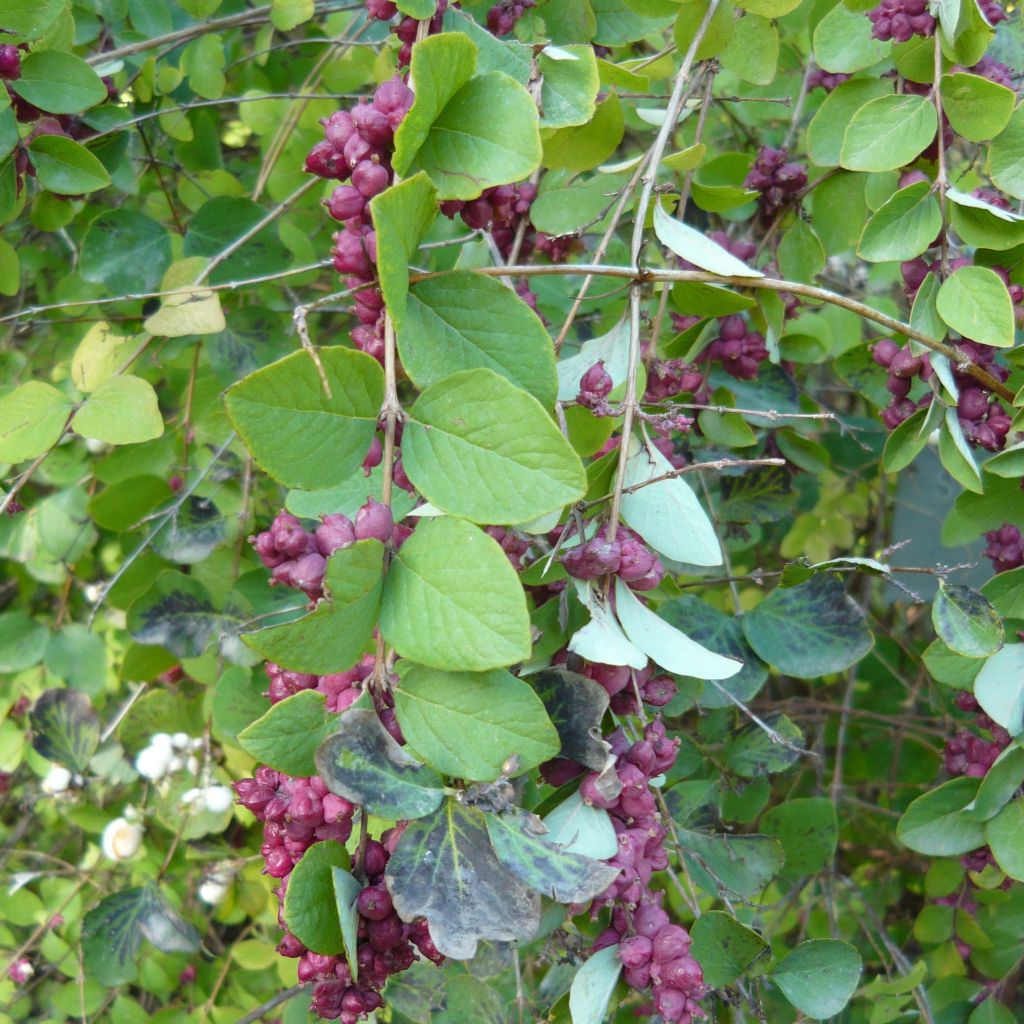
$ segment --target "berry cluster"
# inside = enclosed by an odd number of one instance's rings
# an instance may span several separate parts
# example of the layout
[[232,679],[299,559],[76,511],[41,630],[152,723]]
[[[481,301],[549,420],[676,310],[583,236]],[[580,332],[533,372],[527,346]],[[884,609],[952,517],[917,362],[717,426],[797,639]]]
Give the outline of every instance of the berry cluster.
[[746,188],[761,192],[760,204],[762,215],[771,216],[778,210],[794,201],[807,183],[806,169],[802,164],[787,161],[787,149],[761,146],[754,163],[744,182]]
[[928,0],[883,0],[880,4],[868,12],[868,16],[872,23],[872,36],[881,41],[907,42],[915,35],[925,37],[933,35],[936,27],[936,20],[928,11]]
[[264,566],[271,570],[271,583],[284,585],[304,591],[312,602],[323,598],[323,580],[327,560],[334,551],[349,547],[358,540],[377,539],[385,543],[392,539],[395,529],[390,508],[371,498],[358,511],[354,522],[341,513],[322,516],[320,525],[310,534],[296,516],[282,512],[276,517],[268,530],[250,538]]
[[[392,30],[402,44],[398,53],[398,63],[401,68],[407,66],[411,60],[412,48],[419,32],[421,21],[409,16],[404,16]],[[391,0],[366,0],[367,13],[374,20],[389,21],[399,13],[398,8]],[[434,15],[429,19],[426,35],[434,35],[441,31],[443,15],[447,7],[448,0],[438,0]]]
[[719,320],[719,335],[707,348],[705,357],[720,362],[723,369],[736,379],[751,380],[757,377],[761,363],[768,358],[768,352],[763,335],[750,329],[743,317],[738,315],[730,315]]
[[499,36],[511,33],[526,11],[536,6],[536,0],[498,0],[500,1],[488,10],[486,22],[488,30],[494,35]]
[[958,694],[955,703],[959,710],[976,715],[975,724],[978,729],[988,733],[991,739],[987,740],[967,730],[961,730],[947,742],[944,753],[944,766],[950,775],[983,778],[1012,739],[1007,731],[990,719],[982,710],[976,699],[971,693],[965,691]]
[[650,780],[670,770],[676,758],[680,740],[669,740],[659,717],[646,725],[641,739],[630,744],[620,728],[607,737],[617,758],[615,795],[610,797],[608,783],[595,772],[584,776],[579,791],[586,803],[608,811],[618,838],[618,851],[610,863],[620,868],[619,877],[591,903],[592,915],[611,905],[611,923],[593,944],[595,950],[618,943],[626,983],[636,991],[652,990],[654,1006],[647,1009],[667,1021],[687,1023],[704,1014],[697,1002],[706,991],[701,967],[690,953],[691,939],[685,928],[672,923],[661,906],[662,894],[649,888],[652,874],[669,866],[664,842],[668,832],[658,812]]
[[983,554],[992,561],[994,571],[998,573],[1024,566],[1024,538],[1019,528],[1011,524],[1004,524],[1000,528],[983,534],[988,544]]
[[851,74],[828,72],[815,66],[810,72],[807,79],[807,89],[821,87],[827,92],[831,92],[841,84],[851,78]]
[[572,548],[561,557],[561,562],[570,576],[583,580],[591,580],[610,575],[616,576],[635,590],[642,591],[652,590],[659,585],[665,574],[664,567],[657,556],[636,533],[621,526],[614,540],[608,539],[604,531],[600,531],[594,538]]
[[644,399],[648,403],[657,403],[685,392],[692,393],[696,398],[705,389],[705,376],[699,369],[679,359],[662,360],[656,359],[651,362],[648,371]]
[[350,111],[338,111],[323,121],[325,139],[314,146],[306,158],[305,170],[326,179],[351,182],[335,188],[325,204],[332,218],[343,223],[343,228],[334,234],[332,254],[335,269],[346,278],[346,286],[360,289],[355,298],[355,313],[360,322],[352,331],[352,340],[356,347],[383,361],[383,297],[379,289],[363,287],[376,279],[376,238],[370,215],[369,200],[385,190],[392,182],[391,148],[395,131],[412,105],[412,91],[396,76],[378,86],[370,102],[361,101]]

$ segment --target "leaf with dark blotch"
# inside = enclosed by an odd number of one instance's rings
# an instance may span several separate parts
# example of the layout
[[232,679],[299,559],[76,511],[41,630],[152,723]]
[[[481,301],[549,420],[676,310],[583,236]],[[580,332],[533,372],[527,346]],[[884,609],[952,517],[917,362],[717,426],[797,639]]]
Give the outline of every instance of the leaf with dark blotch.
[[108,988],[134,980],[137,971],[136,960],[143,939],[147,938],[162,952],[196,952],[200,945],[200,933],[174,911],[154,886],[149,885],[120,891],[107,897],[84,917],[82,932],[82,947],[87,975]]
[[77,773],[84,773],[99,744],[100,730],[99,720],[86,695],[76,690],[48,689],[40,696],[31,712],[30,721],[33,732],[32,746],[41,756],[58,763]]
[[726,523],[757,523],[774,522],[784,517],[794,505],[797,497],[791,486],[789,476],[783,467],[770,467],[751,471],[738,476],[722,476],[720,483],[721,498],[717,512],[720,521]]
[[209,498],[192,495],[187,501],[155,536],[153,543],[154,550],[169,561],[181,564],[194,564],[208,557],[226,535],[226,521],[213,501]]
[[727,745],[726,766],[730,771],[747,778],[781,772],[793,765],[800,757],[799,749],[803,742],[802,730],[783,714],[772,714],[763,719],[764,723],[791,745],[783,745],[761,725],[751,724],[733,736]]
[[601,732],[601,724],[609,703],[608,693],[601,685],[582,675],[560,668],[551,668],[532,677],[533,686],[544,704],[561,740],[560,756],[577,762],[595,771],[601,771],[607,763],[610,749]]
[[952,584],[940,581],[939,590],[933,602],[932,621],[937,634],[951,650],[963,656],[973,658],[985,658],[995,653],[1002,647],[1004,640],[1004,629],[999,614],[985,596],[968,586]]
[[179,572],[167,571],[159,575],[150,587],[129,609],[127,619],[128,628],[135,640],[143,644],[162,646],[181,658],[198,657],[203,653],[219,626],[220,617],[205,586],[199,581]]
[[537,816],[522,810],[513,813],[487,816],[487,828],[495,853],[503,865],[523,882],[558,902],[570,904],[587,902],[606,889],[618,876],[619,868],[579,854],[569,852],[544,838],[548,830]]
[[479,940],[486,939],[509,942],[530,940],[536,932],[540,921],[540,897],[511,874],[494,855],[483,812],[450,798],[432,815],[409,823],[386,867],[386,879],[397,913],[406,921],[424,915],[434,944],[440,952],[455,959],[465,960],[474,957]]
[[443,797],[442,780],[434,771],[413,759],[389,734],[374,711],[353,707],[340,716],[337,733],[321,744],[316,754],[316,766],[331,792],[364,806],[369,812],[387,820],[414,819],[428,815],[438,807]]
[[812,678],[844,670],[859,661],[873,646],[874,640],[860,607],[846,594],[843,584],[835,577],[823,573],[795,587],[776,589],[742,619],[743,630],[750,645],[762,659],[785,674],[799,678]]

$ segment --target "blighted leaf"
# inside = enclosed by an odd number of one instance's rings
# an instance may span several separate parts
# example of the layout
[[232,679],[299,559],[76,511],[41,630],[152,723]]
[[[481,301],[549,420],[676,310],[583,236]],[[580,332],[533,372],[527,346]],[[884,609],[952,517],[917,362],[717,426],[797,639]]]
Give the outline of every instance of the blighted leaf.
[[644,605],[622,580],[616,580],[616,615],[630,640],[660,666],[672,672],[700,679],[727,679],[737,674],[744,667],[738,660],[717,654],[687,636]]
[[817,1020],[824,1020],[841,1012],[857,989],[862,971],[861,957],[855,948],[847,943],[829,939],[812,939],[802,943],[780,961],[771,972],[771,977],[791,1003],[807,1016]]
[[608,757],[609,746],[602,736],[601,725],[609,703],[608,693],[600,684],[586,677],[559,667],[553,667],[530,677],[530,681],[545,706],[558,734],[561,745],[558,756],[572,760],[595,771],[600,771],[605,767]]
[[559,738],[539,698],[528,683],[499,668],[486,673],[447,672],[409,663],[401,675],[401,682],[395,693],[395,708],[405,740],[425,761],[442,774],[477,781],[497,780],[510,756],[516,758],[516,774],[531,770],[542,762],[558,755]]
[[974,681],[974,694],[982,709],[991,719],[1014,736],[1024,731],[1024,643],[1008,644],[985,660]]
[[515,572],[497,542],[470,522],[445,516],[422,523],[396,553],[385,582],[381,613],[381,632],[403,657],[432,667],[460,671],[481,671],[506,666],[530,657],[529,619],[525,597]]
[[985,824],[973,818],[965,810],[974,799],[979,786],[978,779],[964,777],[952,779],[919,797],[912,802],[897,823],[896,836],[909,849],[932,856],[957,856],[974,850],[985,842]]
[[792,508],[798,498],[792,487],[791,478],[784,468],[772,466],[754,470],[733,476],[722,476],[720,481],[721,499],[717,510],[719,521],[729,523],[755,523],[774,522],[784,517]]
[[951,650],[966,657],[985,658],[999,650],[1004,640],[1003,624],[996,610],[982,594],[967,586],[948,583],[940,579],[939,589],[933,603],[932,620],[937,633]]
[[284,904],[284,919],[289,931],[298,937],[307,948],[322,955],[337,955],[343,951],[344,945],[337,904],[335,899],[334,870],[345,870],[349,865],[349,853],[341,843],[329,840],[313,844],[302,856],[289,875]]
[[546,896],[566,904],[585,903],[604,891],[618,876],[620,868],[554,845],[547,827],[539,818],[521,809],[505,814],[486,814],[487,830],[499,861],[522,882]]
[[319,356],[331,393],[325,391],[315,364],[306,352],[296,352],[250,375],[227,391],[226,400],[228,413],[257,463],[278,481],[292,487],[320,489],[345,480],[360,467],[373,438],[383,396],[383,372],[378,362],[364,353],[338,347],[320,349]]
[[583,963],[574,976],[569,993],[569,1002],[572,1024],[601,1024],[605,1020],[608,1007],[622,968],[618,944],[604,948],[593,954]]
[[544,816],[543,822],[549,833],[549,841],[570,852],[601,860],[606,860],[615,856],[618,849],[617,835],[608,812],[594,807],[584,802],[577,791]]
[[273,705],[259,718],[239,733],[238,742],[252,757],[278,771],[297,777],[305,777],[315,774],[315,754],[320,744],[334,733],[339,726],[339,717],[325,710],[325,697],[316,690],[302,690]]
[[705,983],[713,988],[720,988],[732,983],[753,963],[768,950],[768,943],[754,930],[742,924],[729,914],[722,911],[709,911],[702,915],[694,924],[691,930],[693,955],[703,969]]
[[379,540],[367,539],[334,552],[328,560],[324,578],[325,599],[319,602],[314,611],[296,620],[244,635],[244,642],[264,657],[291,671],[321,674],[346,671],[356,662],[371,639],[377,621],[383,584],[383,546]]
[[331,791],[365,807],[369,812],[387,820],[414,819],[428,815],[438,807],[443,797],[442,781],[434,771],[413,759],[386,731],[375,711],[361,708],[350,708],[337,719],[336,733],[323,742],[316,753],[316,768]]
[[84,773],[99,744],[100,734],[99,720],[86,694],[74,690],[62,689],[48,689],[41,694],[31,711],[30,720],[33,735],[32,746],[43,757],[63,765],[75,773]]
[[743,668],[720,685],[722,689],[710,685],[703,689],[699,703],[706,708],[718,708],[732,705],[728,693],[745,702],[758,693],[768,677],[768,667],[757,656],[747,642],[738,618],[724,613],[694,595],[683,595],[661,605],[658,610],[663,619],[689,637],[715,653],[742,661]]
[[114,893],[85,915],[82,928],[82,947],[85,967],[89,977],[110,988],[133,980],[137,972],[136,959],[144,937],[163,952],[196,952],[200,944],[200,936],[193,926],[179,916],[152,884]]
[[522,524],[559,509],[583,497],[587,479],[578,455],[538,401],[490,369],[478,368],[454,373],[423,392],[410,411],[410,421],[404,429],[402,447],[403,465],[411,481],[435,507],[482,524]]
[[443,955],[462,960],[472,958],[481,939],[509,942],[524,941],[534,937],[540,920],[539,897],[503,867],[496,857],[488,835],[484,813],[449,797],[432,815],[411,822],[401,836],[386,868],[386,881],[397,912],[405,921],[424,915],[434,944]]
[[798,726],[783,714],[771,714],[764,719],[764,723],[791,745],[785,746],[779,742],[760,725],[752,723],[735,735],[727,745],[726,762],[729,769],[739,775],[750,778],[784,771],[800,758],[799,748],[803,742],[803,736]]
[[207,558],[226,536],[226,521],[212,499],[192,494],[154,537],[153,547],[161,556],[177,564],[194,564]]
[[796,587],[776,589],[741,620],[747,640],[761,658],[784,673],[799,678],[812,678],[844,670],[861,659],[873,646],[874,640],[861,611],[847,594],[841,582],[833,576],[821,574]]
[[181,658],[196,657],[202,654],[221,625],[222,618],[215,608],[209,592],[199,580],[179,572],[165,571],[156,577],[152,585],[128,610],[127,623],[130,633],[139,643],[163,646]]
[[673,468],[663,454],[652,445],[642,445],[629,456],[622,502],[622,516],[626,523],[640,534],[653,548],[666,557],[679,562],[707,567],[720,565],[722,561],[721,547],[710,520],[689,485],[679,476],[658,480],[657,484],[648,482],[671,472]]

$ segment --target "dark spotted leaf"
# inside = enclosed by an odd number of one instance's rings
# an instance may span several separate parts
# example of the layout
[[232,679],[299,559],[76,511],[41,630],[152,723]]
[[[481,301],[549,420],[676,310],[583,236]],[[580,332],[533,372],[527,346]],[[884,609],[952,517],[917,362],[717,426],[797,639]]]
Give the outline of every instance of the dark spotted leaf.
[[872,648],[874,640],[859,608],[846,593],[841,582],[833,576],[819,575],[796,587],[775,589],[754,610],[743,617],[742,622],[747,641],[762,659],[785,674],[801,678],[812,678],[843,670],[854,664]]
[[90,978],[109,988],[134,980],[137,972],[136,959],[144,937],[163,952],[197,952],[201,939],[197,931],[174,911],[153,885],[119,891],[107,897],[84,917],[82,931],[82,947],[86,972]]
[[197,657],[203,653],[219,627],[220,617],[205,586],[198,580],[179,572],[167,571],[160,574],[149,588],[129,609],[127,619],[128,627],[134,639],[143,644],[162,646],[182,658]]
[[774,522],[784,517],[792,508],[796,501],[797,495],[792,489],[789,476],[782,467],[773,466],[748,472],[736,476],[722,475],[720,483],[721,497],[717,512],[719,521],[729,523],[755,523]]
[[388,863],[386,878],[396,911],[405,920],[426,916],[432,940],[440,953],[461,960],[472,958],[481,939],[511,942],[529,940],[536,933],[540,919],[540,896],[523,884],[499,862],[492,847],[483,812],[449,797],[432,815],[409,823]]
[[238,734],[238,742],[247,753],[278,771],[291,775],[303,777],[315,774],[315,756],[319,745],[336,730],[339,724],[338,716],[326,711],[324,695],[314,690],[303,690],[273,705],[268,711]]
[[99,744],[100,722],[87,696],[79,691],[63,689],[48,689],[41,695],[31,711],[30,722],[33,733],[32,746],[41,756],[58,763],[77,773],[84,773]]
[[316,752],[316,767],[331,791],[363,806],[371,813],[388,820],[413,819],[428,815],[438,807],[443,797],[442,781],[434,771],[413,759],[389,734],[374,711],[353,707],[339,717],[336,734],[324,741]]
[[609,747],[602,737],[601,724],[609,703],[608,693],[601,685],[586,677],[562,668],[552,668],[531,677],[531,681],[559,735],[561,746],[559,756],[578,762],[595,771],[601,771],[607,763]]
[[997,611],[982,594],[968,586],[951,584],[942,579],[932,607],[932,621],[938,635],[951,650],[966,657],[975,658],[986,658],[1002,648],[1004,638],[1003,624]]
[[751,724],[734,736],[727,745],[726,765],[733,772],[747,778],[784,771],[798,760],[800,755],[794,747],[799,747],[803,740],[800,728],[783,714],[772,714],[763,720],[774,732],[793,746],[786,746],[779,742],[760,725]]
[[184,505],[174,514],[157,534],[153,542],[154,550],[169,561],[181,564],[193,564],[206,559],[226,535],[226,521],[212,499],[192,495]]
[[244,636],[245,643],[268,659],[291,671],[319,674],[345,671],[355,663],[371,639],[377,621],[383,583],[383,546],[379,541],[368,539],[337,551],[329,558],[323,584],[328,599],[319,603],[314,611],[294,621],[273,626]]
[[495,852],[501,863],[521,881],[548,897],[567,904],[584,903],[592,899],[610,885],[618,875],[620,868],[576,853],[569,852],[546,839],[548,830],[537,816],[522,810],[506,814],[487,814],[487,829]]

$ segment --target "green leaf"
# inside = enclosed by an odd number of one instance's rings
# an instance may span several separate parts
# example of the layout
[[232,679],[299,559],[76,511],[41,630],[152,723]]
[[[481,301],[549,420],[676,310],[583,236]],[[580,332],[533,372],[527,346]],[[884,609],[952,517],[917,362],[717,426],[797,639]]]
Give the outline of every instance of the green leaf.
[[600,165],[618,149],[624,134],[624,117],[619,98],[613,90],[596,107],[594,115],[588,123],[582,126],[565,128],[546,133],[543,142],[543,164],[546,168],[578,172],[590,170]]
[[96,696],[103,692],[107,679],[107,665],[106,646],[102,638],[93,632],[83,623],[67,623],[50,636],[46,647],[45,660],[47,671],[73,688],[91,696]]
[[134,639],[140,643],[161,646],[182,658],[199,657],[220,627],[222,618],[215,608],[208,590],[199,580],[179,572],[166,571],[159,574],[149,588],[132,604],[127,615],[127,626]]
[[786,279],[812,283],[814,279],[825,267],[825,254],[819,238],[811,226],[801,219],[797,219],[783,235],[778,246],[777,255],[780,271]]
[[561,903],[572,904],[586,903],[605,890],[618,876],[619,868],[573,852],[553,844],[546,826],[534,815],[521,809],[508,813],[486,815],[487,830],[498,860],[524,884]]
[[[394,166],[404,178],[422,169],[431,177],[441,199],[474,199],[486,188],[528,177],[540,163],[541,149],[536,106],[528,91],[511,77],[497,70],[473,76],[476,65],[476,48],[469,39],[457,33],[444,33],[422,40],[414,49],[410,80],[417,98],[396,134]],[[494,118],[494,110],[502,110],[501,119]]]
[[931,856],[957,856],[974,850],[985,842],[984,824],[972,818],[966,809],[975,798],[979,784],[977,779],[964,777],[953,779],[915,799],[900,818],[896,828],[896,836],[909,849]]
[[1024,619],[1024,566],[998,573],[984,584],[981,589],[982,593],[991,603],[999,614],[1007,618]]
[[360,467],[373,438],[383,398],[383,372],[378,361],[363,353],[338,347],[319,349],[319,356],[332,393],[326,394],[313,361],[305,351],[296,352],[254,373],[229,389],[225,400],[229,416],[258,463],[266,472],[287,486],[314,489],[327,487],[345,480]]
[[155,535],[153,543],[154,550],[169,561],[179,564],[193,564],[205,560],[226,537],[227,527],[225,519],[211,499],[192,495],[177,510]]
[[32,746],[42,757],[63,765],[75,773],[86,773],[89,762],[100,744],[100,721],[85,694],[74,690],[48,689],[43,692],[33,706],[30,716],[30,723],[33,735]]
[[267,711],[267,699],[264,695],[265,682],[261,678],[253,676],[248,670],[240,666],[234,666],[222,674],[214,685],[211,712],[214,736],[221,741],[236,746],[241,746],[237,739],[239,733],[258,719]]
[[604,948],[591,955],[576,971],[569,992],[569,1005],[572,1024],[601,1024],[606,1018],[608,1007],[622,968],[618,944]]
[[730,657],[723,657],[692,640],[643,604],[622,580],[617,580],[615,592],[617,617],[630,641],[660,666],[672,672],[692,675],[696,678],[712,680],[727,679],[737,674],[743,668],[742,663]]
[[429,388],[455,372],[482,367],[493,371],[534,396],[546,409],[553,406],[557,393],[554,349],[540,319],[515,293],[496,280],[468,272],[455,271],[421,282],[411,289],[405,315],[397,339],[402,365],[419,389]]
[[759,85],[768,85],[775,79],[779,53],[779,38],[778,31],[771,21],[753,14],[749,14],[736,22],[732,35],[721,56],[721,67],[734,74],[743,81]]
[[364,806],[369,812],[387,820],[414,819],[429,815],[440,805],[443,795],[441,779],[434,771],[414,760],[388,733],[374,710],[351,707],[336,720],[336,732],[324,741],[316,752],[316,767],[331,792]]
[[496,524],[524,523],[560,509],[584,496],[586,477],[578,455],[538,401],[490,369],[481,368],[456,372],[423,392],[410,411],[402,442],[403,465],[410,480],[431,504],[443,511],[481,523]]
[[339,718],[326,710],[324,695],[314,690],[302,690],[274,705],[238,734],[239,745],[254,758],[276,770],[296,777],[306,777],[316,774],[314,757],[319,746],[339,728]]
[[[256,226],[267,218],[268,211],[251,200],[238,196],[216,196],[204,204],[191,218],[185,238],[184,252],[187,257],[215,258],[230,248],[232,253],[214,268],[209,277],[210,282],[216,284],[283,271],[291,262],[291,254],[280,240],[276,224],[268,223],[256,230]],[[237,245],[244,236],[244,243]]]
[[1003,808],[997,815],[986,823],[985,838],[1000,869],[1010,877],[1017,881],[1024,881],[1024,799],[1018,799]]
[[994,997],[989,997],[975,1008],[968,1019],[968,1024],[1014,1024],[1013,1012]]
[[311,951],[324,955],[336,955],[343,952],[344,944],[337,905],[335,901],[334,871],[348,869],[350,855],[341,843],[328,840],[314,843],[303,855],[290,873],[284,903],[284,917],[287,928]]
[[38,456],[56,444],[62,436],[72,408],[71,403],[63,393],[51,385],[36,381],[29,381],[0,397],[0,461],[15,463]]
[[44,111],[53,114],[76,114],[104,101],[107,97],[106,87],[93,69],[77,55],[61,50],[37,50],[21,57],[21,77],[10,83],[10,88],[25,100]]
[[540,700],[529,685],[501,668],[485,673],[446,672],[408,664],[395,693],[395,707],[405,740],[429,765],[444,775],[478,781],[493,781],[501,775],[510,756],[517,760],[513,776],[528,771],[559,753],[559,737]]
[[367,647],[377,623],[383,586],[383,546],[378,540],[368,539],[336,551],[328,560],[324,578],[324,588],[328,599],[318,603],[314,611],[296,620],[243,635],[246,644],[268,659],[288,670],[322,675],[346,670],[354,664]]
[[930,409],[919,409],[887,436],[882,455],[882,466],[887,473],[896,473],[910,465],[927,446],[930,432],[924,428],[928,420]]
[[748,642],[762,659],[785,674],[808,679],[844,670],[857,662],[872,648],[874,640],[861,611],[847,594],[841,582],[833,576],[817,575],[805,583],[791,588],[778,588],[766,597],[750,612],[743,616],[743,628]]
[[1017,198],[1024,198],[1024,104],[1018,104],[1005,128],[992,141],[989,148],[987,169],[994,185],[1003,191]]
[[854,947],[844,942],[830,939],[811,939],[803,942],[779,962],[771,972],[771,977],[789,1001],[799,1010],[812,1019],[823,1020],[841,1012],[855,992],[862,972],[861,956]]
[[73,430],[82,436],[115,445],[140,443],[162,436],[164,425],[153,386],[142,378],[130,375],[109,377],[93,391],[78,410],[72,422]]
[[[845,131],[840,156],[840,164],[846,169],[858,171],[885,171],[899,168],[913,161],[931,142],[937,130],[937,116],[933,104],[925,97],[905,94],[880,97],[870,101],[858,110]],[[862,15],[847,12],[860,21],[866,21]]]
[[818,22],[813,34],[814,60],[820,67],[829,72],[850,73],[864,69],[876,63],[886,55],[888,48],[885,43],[873,38],[871,22],[859,11],[852,10],[843,4],[837,4]]
[[732,706],[731,695],[742,701],[749,701],[760,691],[768,677],[768,667],[760,660],[746,641],[738,618],[723,613],[695,595],[684,595],[661,605],[658,610],[661,617],[690,638],[717,654],[739,660],[743,666],[739,672],[715,686],[706,686],[698,701],[704,708],[720,708]]
[[731,984],[769,949],[768,943],[754,930],[742,924],[729,914],[722,911],[709,911],[696,920],[691,930],[692,942],[692,954],[703,968],[705,984],[716,989]]
[[685,852],[687,868],[704,891],[717,895],[723,890],[749,900],[757,896],[780,871],[784,861],[783,848],[776,839],[761,835],[734,836],[723,834],[713,834],[677,828],[681,848]]
[[974,681],[974,694],[985,713],[1013,736],[1019,735],[1024,729],[1024,643],[1008,644],[985,660]]
[[357,907],[358,897],[364,886],[359,880],[343,868],[335,866],[331,870],[333,887],[343,945],[344,955],[353,979],[358,981],[358,933],[359,917]]
[[1013,90],[978,75],[959,72],[942,77],[941,88],[943,111],[955,132],[971,142],[981,142],[997,136],[1006,126],[1013,112],[1016,96]]
[[529,212],[530,222],[539,230],[552,235],[570,234],[598,220],[602,214],[614,201],[613,191],[622,184],[621,177],[598,174],[588,179],[582,179],[567,171],[552,171],[542,176],[537,197],[532,204]]
[[369,204],[376,237],[377,264],[381,291],[390,314],[397,327],[403,326],[408,292],[408,268],[423,236],[436,217],[438,193],[426,174],[419,173],[387,189],[373,198]]
[[673,467],[664,455],[652,444],[642,446],[630,454],[626,469],[625,488],[637,488],[622,495],[622,514],[624,521],[661,554],[674,561],[706,567],[719,566],[722,562],[721,546],[712,523],[689,485],[679,476],[647,483],[672,471]]
[[195,334],[215,334],[225,331],[226,325],[217,292],[191,287],[204,269],[207,261],[201,257],[190,257],[174,263],[166,272],[161,283],[161,291],[174,291],[175,293],[164,297],[159,309],[144,321],[145,330],[157,336],[180,337]]
[[932,621],[937,633],[951,650],[966,657],[983,658],[995,653],[1002,646],[1004,638],[1003,624],[997,612],[982,594],[967,586],[950,584],[940,579],[938,592],[934,600],[932,611]]
[[957,270],[941,284],[937,299],[938,313],[945,323],[964,337],[980,343],[1002,348],[1010,347],[1014,344],[1015,326],[1013,306],[1006,286],[995,272],[985,267],[967,266]]
[[1017,744],[1012,744],[1003,750],[981,781],[977,794],[969,811],[970,816],[982,821],[986,821],[994,817],[1017,793],[1024,778],[1024,748]]
[[937,199],[930,193],[930,185],[926,182],[918,182],[896,192],[870,219],[866,225],[858,246],[858,255],[872,262],[912,259],[924,252],[934,240],[942,225],[942,217]]
[[112,293],[155,290],[172,260],[171,236],[163,225],[150,217],[133,210],[122,208],[104,212],[91,223],[82,241],[79,271],[84,280],[106,285]]
[[274,28],[281,32],[288,32],[312,19],[315,9],[314,0],[272,0],[270,18]]
[[528,614],[524,594],[514,570],[498,543],[477,527],[463,520],[445,517],[422,523],[396,553],[385,581],[380,630],[401,656],[430,667],[460,671],[482,671],[510,665],[529,657],[531,649]]
[[984,489],[979,469],[964,435],[959,419],[956,408],[947,407],[939,432],[939,455],[941,464],[952,477],[966,490],[982,493]]
[[970,245],[998,250],[1014,249],[1024,243],[1024,217],[1010,210],[1005,210],[969,193],[965,193],[953,188],[947,188],[946,195],[951,201],[951,214],[953,227],[964,242]]
[[42,135],[35,138],[29,145],[29,155],[39,183],[49,191],[71,196],[94,192],[110,184],[110,176],[100,161],[82,145],[64,136]]
[[[808,125],[807,134],[808,153],[815,164],[824,167],[834,167],[839,165],[841,148],[846,129],[856,112],[871,100],[892,94],[892,85],[888,81],[871,78],[844,81],[827,95]],[[838,5],[833,11],[846,10],[842,5]],[[864,15],[854,15],[859,22]]]
[[764,723],[792,745],[788,747],[780,744],[762,726],[755,723],[746,726],[729,741],[726,748],[726,764],[729,770],[742,777],[751,778],[785,771],[799,760],[800,754],[793,746],[799,748],[803,742],[803,736],[799,727],[786,716],[781,714],[772,714],[763,719]]
[[[720,3],[716,7],[694,52],[695,60],[702,61],[721,54],[729,42],[736,28],[730,3]],[[688,52],[702,25],[710,6],[707,0],[686,0],[676,5],[679,11],[673,29],[673,36],[678,52],[683,55]]]
[[177,914],[153,884],[121,891],[106,897],[84,917],[82,924],[82,949],[85,969],[89,977],[106,987],[114,987],[134,980],[137,973],[136,959],[144,937],[163,952],[194,953],[200,948],[200,936],[194,927]]
[[785,871],[787,876],[803,877],[815,874],[830,865],[837,849],[838,827],[835,804],[827,797],[792,798],[768,810],[761,818],[759,824],[760,830],[779,839],[785,853]]
[[654,229],[659,240],[678,256],[700,268],[719,275],[758,278],[765,276],[759,271],[752,268],[698,231],[666,213],[659,201],[654,210]]
[[404,831],[388,863],[385,876],[397,913],[406,921],[425,915],[433,943],[442,954],[461,960],[473,958],[480,940],[514,942],[532,939],[540,922],[539,897],[506,869],[495,856],[487,831],[485,817],[481,810],[449,797],[431,816],[412,821]]
[[608,812],[594,807],[584,802],[577,791],[548,813],[543,820],[550,833],[550,841],[568,852],[577,853],[591,858],[604,860],[614,857],[618,849],[617,835]]

